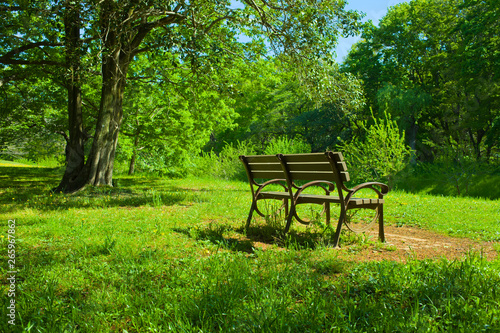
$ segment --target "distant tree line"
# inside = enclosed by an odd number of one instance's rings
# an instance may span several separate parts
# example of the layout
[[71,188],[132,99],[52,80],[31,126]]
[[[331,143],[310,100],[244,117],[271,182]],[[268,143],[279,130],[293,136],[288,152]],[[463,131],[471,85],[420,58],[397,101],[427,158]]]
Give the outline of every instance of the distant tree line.
[[[201,151],[219,153],[227,144],[252,146],[255,152],[264,152],[278,138],[300,141],[315,152],[346,147],[352,142],[362,143],[370,138],[366,129],[389,116],[404,136],[413,151],[413,161],[465,160],[498,164],[500,160],[500,9],[494,0],[416,0],[391,7],[377,28],[371,22],[360,24],[360,13],[344,10],[344,2],[324,1],[313,7],[311,1],[242,1],[239,7],[228,1],[185,2],[181,1],[46,1],[0,2],[0,91],[2,95],[0,137],[2,158],[40,153],[54,154],[53,150],[37,148],[49,143],[57,143],[61,153],[65,152],[66,170],[57,189],[71,192],[87,184],[110,184],[115,161],[126,162],[131,173],[137,168],[166,169],[181,173]],[[342,65],[334,63],[333,52],[338,36],[361,32],[362,39],[354,46]],[[246,35],[250,41],[242,42],[241,35]]]

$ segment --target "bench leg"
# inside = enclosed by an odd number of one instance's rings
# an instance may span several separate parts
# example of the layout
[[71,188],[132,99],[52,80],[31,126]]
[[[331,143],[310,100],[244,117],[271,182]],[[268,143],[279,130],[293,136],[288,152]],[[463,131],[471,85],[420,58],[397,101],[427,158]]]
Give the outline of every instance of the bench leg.
[[293,217],[295,213],[295,206],[292,201],[292,205],[291,207],[288,216],[287,214],[286,225],[284,231],[284,233],[287,233],[289,231],[292,221]]
[[325,202],[325,208],[326,224],[327,226],[330,225],[330,204],[329,202]]
[[245,231],[248,231],[252,218],[253,212],[255,210],[256,206],[256,202],[254,201],[253,200],[251,206],[250,210],[245,227]]
[[381,242],[385,242],[384,226],[383,221],[383,205],[381,205],[378,208],[379,217],[378,215],[379,222],[379,239]]
[[346,215],[346,211],[345,209],[341,209],[341,211],[339,219],[336,230],[334,236],[334,241],[333,246],[334,248],[338,247],[338,243],[339,243],[341,229]]

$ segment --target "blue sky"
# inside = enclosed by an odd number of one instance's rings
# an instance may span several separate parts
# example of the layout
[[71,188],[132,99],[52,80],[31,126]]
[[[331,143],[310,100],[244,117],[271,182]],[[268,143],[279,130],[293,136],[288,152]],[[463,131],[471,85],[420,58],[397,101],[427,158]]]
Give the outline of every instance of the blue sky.
[[[360,11],[366,14],[363,21],[372,20],[375,25],[378,25],[380,19],[384,17],[387,12],[388,8],[402,2],[409,2],[406,0],[347,0],[348,3],[346,7],[348,9],[352,9]],[[348,53],[352,45],[360,39],[360,36],[354,37],[344,38],[340,40],[336,48],[337,62],[341,63],[345,57]]]

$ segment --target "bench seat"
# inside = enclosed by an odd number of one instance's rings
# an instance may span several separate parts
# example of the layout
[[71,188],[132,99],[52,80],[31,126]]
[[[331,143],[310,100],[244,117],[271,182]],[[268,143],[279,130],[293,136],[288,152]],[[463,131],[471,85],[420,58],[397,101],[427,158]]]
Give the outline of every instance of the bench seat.
[[[308,194],[300,194],[297,200],[298,203],[318,203],[318,204],[326,202],[335,203],[340,203],[344,202],[337,196],[324,195]],[[366,205],[379,205],[384,203],[384,199],[360,198],[351,198],[348,203],[349,207],[354,207],[359,208]]]

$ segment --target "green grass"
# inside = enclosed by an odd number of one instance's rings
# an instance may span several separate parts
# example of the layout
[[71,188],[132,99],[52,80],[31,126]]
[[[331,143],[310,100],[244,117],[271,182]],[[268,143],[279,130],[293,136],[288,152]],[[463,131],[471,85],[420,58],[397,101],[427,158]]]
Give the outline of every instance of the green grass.
[[21,167],[25,168],[30,167],[36,167],[34,164],[30,163],[20,162],[8,161],[4,160],[0,160],[0,167]]
[[[411,261],[406,264],[390,262],[356,264],[338,256],[338,251],[329,247],[327,234],[317,225],[310,228],[293,226],[291,234],[286,238],[259,218],[246,236],[242,228],[250,205],[250,195],[247,183],[205,179],[170,179],[138,177],[118,177],[116,188],[89,188],[72,195],[49,193],[61,176],[61,169],[10,167],[0,167],[0,220],[4,221],[0,236],[2,282],[7,280],[8,220],[16,220],[16,328],[7,323],[7,306],[2,306],[0,312],[0,331],[5,332],[201,332],[325,332],[376,332],[500,331],[500,261],[488,262],[475,252],[462,261]],[[416,226],[455,236],[494,241],[500,240],[500,201],[413,194],[395,191],[388,194],[385,215],[388,224]],[[2,304],[9,304],[8,283],[2,284]],[[340,245],[360,240],[344,232]],[[256,243],[267,245],[265,250],[257,248]]]

